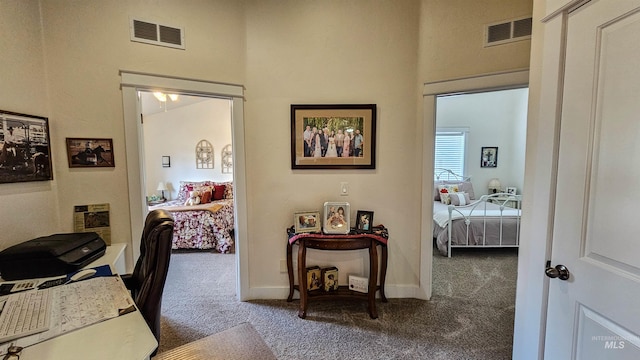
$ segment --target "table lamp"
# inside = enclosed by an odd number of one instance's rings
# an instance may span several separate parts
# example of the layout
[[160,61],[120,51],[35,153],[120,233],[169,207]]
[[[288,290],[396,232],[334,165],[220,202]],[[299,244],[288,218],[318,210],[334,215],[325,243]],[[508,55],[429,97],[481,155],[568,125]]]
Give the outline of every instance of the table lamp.
[[488,185],[489,193],[490,194],[492,194],[497,193],[501,191],[501,184],[498,178],[494,178],[490,180]]
[[161,199],[165,199],[164,195],[164,191],[168,189],[167,188],[164,183],[165,182],[159,182],[157,189],[159,191],[161,191],[162,195]]

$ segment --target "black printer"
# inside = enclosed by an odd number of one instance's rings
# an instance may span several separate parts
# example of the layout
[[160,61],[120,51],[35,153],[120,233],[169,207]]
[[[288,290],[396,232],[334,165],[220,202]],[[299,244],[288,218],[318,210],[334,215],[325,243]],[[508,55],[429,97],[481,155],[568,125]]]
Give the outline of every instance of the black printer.
[[84,232],[82,233],[71,233],[55,234],[30,240],[10,247],[0,252],[0,276],[5,280],[15,280],[56,276],[70,273],[83,267],[104,255],[106,248],[106,243],[96,232]]

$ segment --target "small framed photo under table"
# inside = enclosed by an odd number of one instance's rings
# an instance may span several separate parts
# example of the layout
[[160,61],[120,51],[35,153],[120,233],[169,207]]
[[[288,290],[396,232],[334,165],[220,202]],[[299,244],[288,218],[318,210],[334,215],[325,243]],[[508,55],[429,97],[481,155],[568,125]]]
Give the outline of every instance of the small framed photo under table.
[[324,205],[323,232],[329,234],[348,234],[350,231],[350,205],[346,202],[325,202]]
[[307,281],[307,291],[314,291],[322,289],[322,278],[321,267],[317,266],[306,267]]

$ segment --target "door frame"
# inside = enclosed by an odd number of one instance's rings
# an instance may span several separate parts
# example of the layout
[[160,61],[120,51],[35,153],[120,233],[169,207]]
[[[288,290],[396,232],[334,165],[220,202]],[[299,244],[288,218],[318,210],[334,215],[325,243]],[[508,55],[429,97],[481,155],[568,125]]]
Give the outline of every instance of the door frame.
[[247,299],[249,292],[248,251],[242,239],[247,239],[246,171],[244,120],[243,115],[244,89],[242,85],[223,83],[120,70],[123,106],[128,179],[129,205],[131,224],[132,249],[127,251],[127,267],[130,268],[139,255],[140,238],[147,210],[143,205],[145,201],[144,174],[144,160],[141,156],[143,143],[140,105],[138,99],[138,91],[163,91],[229,99],[232,107],[231,111],[234,183],[234,209],[236,264],[237,276],[236,280],[237,298],[242,301]]
[[433,271],[432,267],[433,253],[433,185],[434,152],[436,128],[436,98],[440,96],[458,94],[514,89],[528,86],[529,78],[529,69],[522,69],[513,71],[481,75],[464,78],[429,83],[425,83],[423,89],[423,148],[422,199],[421,250],[420,261],[420,281],[418,297],[424,299],[430,299],[432,294]]

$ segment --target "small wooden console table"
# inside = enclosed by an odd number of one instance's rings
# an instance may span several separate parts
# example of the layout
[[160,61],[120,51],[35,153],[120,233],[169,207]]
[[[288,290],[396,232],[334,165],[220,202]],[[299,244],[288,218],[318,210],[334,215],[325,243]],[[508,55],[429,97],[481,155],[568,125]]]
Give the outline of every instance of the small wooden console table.
[[[380,291],[381,301],[387,302],[384,290],[388,256],[387,246],[388,234],[387,229],[383,227],[374,227],[375,233],[353,233],[341,235],[311,233],[295,234],[292,228],[287,229],[288,238],[287,245],[287,265],[290,289],[287,301],[292,302],[294,290],[298,290],[300,295],[299,317],[305,319],[307,308],[309,298],[349,297],[364,298],[368,299],[368,308],[369,314],[372,319],[378,318],[375,303],[376,291]],[[369,249],[370,267],[368,290],[366,294],[349,290],[348,285],[340,286],[336,292],[325,292],[321,290],[312,292],[307,292],[306,259],[307,248],[322,250],[348,250]],[[294,244],[298,244],[298,274],[299,284],[295,286],[293,269],[292,252]],[[381,246],[380,282],[378,286],[378,263],[377,246]]]

